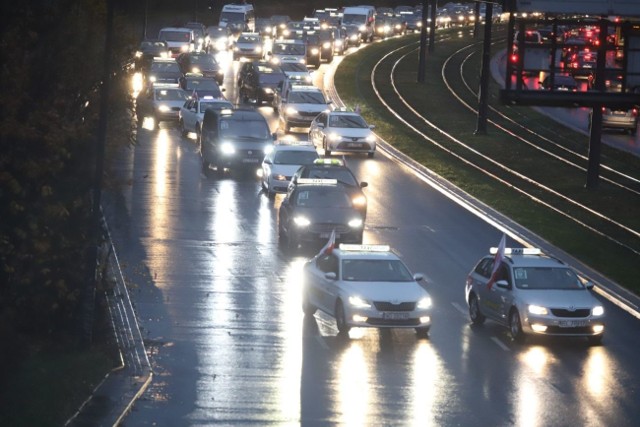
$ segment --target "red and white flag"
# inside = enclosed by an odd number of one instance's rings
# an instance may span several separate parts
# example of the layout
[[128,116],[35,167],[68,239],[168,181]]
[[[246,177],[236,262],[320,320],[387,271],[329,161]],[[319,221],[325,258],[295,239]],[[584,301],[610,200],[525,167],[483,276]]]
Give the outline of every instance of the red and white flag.
[[326,244],[321,248],[318,254],[318,255],[331,254],[335,246],[335,229],[333,229]]
[[487,284],[488,289],[491,289],[493,285],[496,280],[497,273],[500,267],[502,261],[505,257],[506,236],[505,236],[504,232],[500,241],[495,255],[493,267],[491,276]]

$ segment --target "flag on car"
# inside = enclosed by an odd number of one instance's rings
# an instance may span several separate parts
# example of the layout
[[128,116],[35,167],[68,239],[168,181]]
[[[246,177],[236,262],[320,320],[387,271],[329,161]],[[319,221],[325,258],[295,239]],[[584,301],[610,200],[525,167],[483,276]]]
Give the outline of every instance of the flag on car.
[[494,258],[494,262],[491,276],[487,284],[488,289],[491,289],[493,285],[496,280],[497,274],[500,267],[502,261],[505,257],[506,235],[503,233],[502,237],[499,243],[497,251]]
[[333,229],[326,244],[322,247],[318,254],[319,255],[331,254],[335,246],[335,229]]

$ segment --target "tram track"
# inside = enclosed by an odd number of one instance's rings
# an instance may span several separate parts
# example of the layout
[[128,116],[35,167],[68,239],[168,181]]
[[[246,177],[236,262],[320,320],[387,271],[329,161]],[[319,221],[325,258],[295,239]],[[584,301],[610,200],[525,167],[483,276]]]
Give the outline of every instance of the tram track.
[[[554,185],[554,177],[543,178],[530,174],[525,170],[517,170],[502,159],[493,159],[472,142],[467,142],[453,136],[445,129],[414,108],[410,99],[397,82],[400,67],[417,49],[415,42],[410,42],[389,52],[379,59],[371,71],[370,80],[377,98],[387,111],[413,130],[421,139],[453,156],[458,160],[482,173],[496,183],[507,187],[536,203],[550,209],[576,224],[639,256],[638,240],[640,233],[635,227],[616,217],[614,206],[610,211],[589,207],[588,197],[578,198],[566,194],[563,185]],[[515,119],[491,106],[491,117],[488,122],[496,129],[506,133],[521,145],[517,150],[535,150],[547,160],[549,169],[562,165],[562,173],[584,174],[587,168],[579,162],[587,162],[586,156],[567,146],[566,141],[560,141],[529,130]],[[442,65],[441,77],[452,98],[473,113],[477,113],[470,99],[478,96],[465,76],[465,66],[482,45],[473,41],[452,53]],[[637,177],[607,165],[603,165],[603,185],[610,186],[630,203],[640,203],[640,182]]]

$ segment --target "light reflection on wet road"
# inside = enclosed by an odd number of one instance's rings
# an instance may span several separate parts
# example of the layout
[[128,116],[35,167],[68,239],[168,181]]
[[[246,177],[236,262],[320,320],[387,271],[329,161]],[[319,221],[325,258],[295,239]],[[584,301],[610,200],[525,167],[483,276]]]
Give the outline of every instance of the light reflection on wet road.
[[[353,329],[348,340],[337,336],[334,320],[323,314],[305,318],[301,311],[300,286],[302,264],[311,252],[290,259],[280,252],[277,242],[277,211],[282,195],[270,202],[252,176],[217,179],[202,174],[195,140],[180,137],[178,129],[162,122],[157,130],[145,123],[136,145],[122,155],[115,169],[123,184],[122,192],[107,203],[117,247],[127,275],[154,371],[154,381],[124,421],[125,426],[240,425],[323,425],[518,426],[633,425],[640,414],[637,403],[639,373],[633,349],[639,348],[639,338],[623,332],[638,325],[631,317],[619,312],[610,318],[611,329],[603,347],[590,347],[580,341],[564,343],[533,340],[529,346],[514,346],[503,328],[489,322],[481,328],[470,328],[466,314],[455,307],[464,307],[463,281],[473,263],[499,240],[499,233],[381,155],[372,160],[349,155],[348,162],[360,180],[368,181],[369,206],[365,242],[392,244],[414,272],[424,272],[435,303],[434,324],[429,340],[417,340],[413,330],[384,331]],[[234,97],[236,80],[231,78],[225,95]],[[269,108],[263,107],[273,130],[278,127]]]

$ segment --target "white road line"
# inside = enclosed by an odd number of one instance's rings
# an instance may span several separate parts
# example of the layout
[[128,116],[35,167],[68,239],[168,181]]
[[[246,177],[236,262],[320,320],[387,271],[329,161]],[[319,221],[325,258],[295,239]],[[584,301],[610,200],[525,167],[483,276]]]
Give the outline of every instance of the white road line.
[[509,347],[506,346],[499,338],[495,337],[491,337],[492,340],[501,348],[505,351],[510,351]]
[[329,347],[324,338],[322,335],[318,335],[317,334],[316,339],[322,348],[326,350],[329,350]]
[[456,302],[451,302],[452,306],[458,311],[466,318],[468,314],[468,311],[459,304]]

